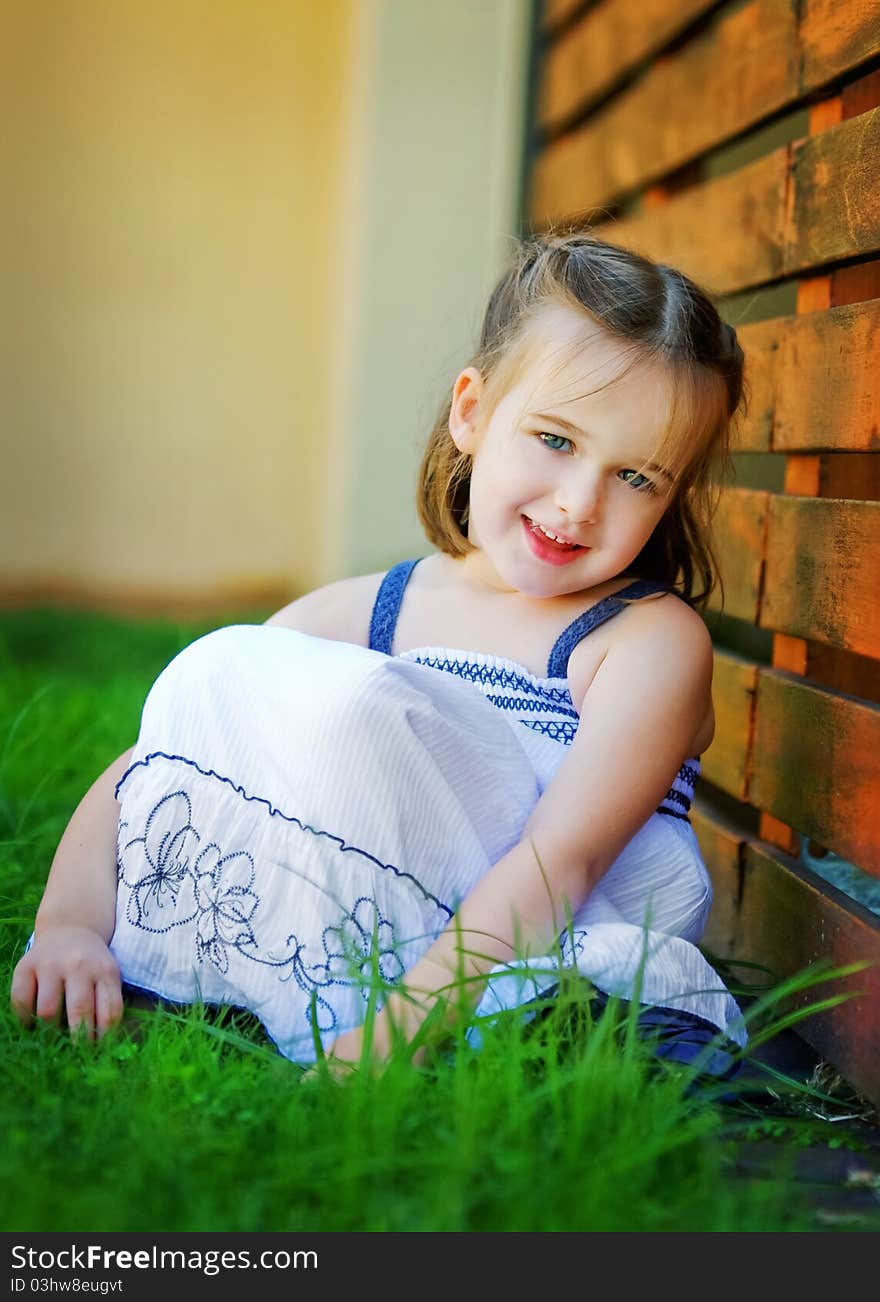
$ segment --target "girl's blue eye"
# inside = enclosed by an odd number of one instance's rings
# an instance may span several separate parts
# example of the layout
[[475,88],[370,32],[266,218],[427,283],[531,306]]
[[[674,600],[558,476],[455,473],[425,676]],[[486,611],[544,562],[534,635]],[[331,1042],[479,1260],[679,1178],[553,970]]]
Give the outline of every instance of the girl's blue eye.
[[644,475],[632,469],[624,469],[619,472],[619,477],[629,484],[637,490],[651,493],[656,492],[656,485]]
[[556,451],[560,451],[564,450],[564,444],[571,448],[571,440],[563,436],[547,432],[543,432],[539,434],[540,440],[550,449]]

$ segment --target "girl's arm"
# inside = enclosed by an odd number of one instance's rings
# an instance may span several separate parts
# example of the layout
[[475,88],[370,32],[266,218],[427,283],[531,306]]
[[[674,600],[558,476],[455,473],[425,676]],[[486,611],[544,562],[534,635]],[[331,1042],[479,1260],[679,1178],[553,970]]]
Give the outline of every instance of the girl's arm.
[[34,1017],[55,1021],[65,1010],[68,1026],[100,1034],[120,1019],[122,1013],[121,982],[118,967],[108,947],[114,929],[117,882],[117,832],[119,808],[115,798],[115,786],[128,766],[132,750],[128,750],[103,772],[79,803],[58,845],[36,919],[34,943],[15,968],[11,989],[11,1003],[20,1020],[28,1025]]
[[[620,616],[620,629],[580,705],[581,724],[561,766],[534,808],[519,843],[491,867],[465,899],[452,922],[405,978],[406,992],[391,994],[375,1026],[375,1056],[384,1057],[391,1045],[391,1020],[410,1039],[446,986],[452,986],[460,969],[468,980],[465,994],[456,988],[449,1007],[450,1015],[463,999],[473,1007],[482,995],[486,976],[495,964],[548,952],[594,886],[661,802],[680,764],[689,757],[711,695],[712,644],[702,620],[683,603],[671,600],[646,603]],[[360,1056],[362,1030],[343,1034],[333,1046],[333,1056],[347,1062]]]

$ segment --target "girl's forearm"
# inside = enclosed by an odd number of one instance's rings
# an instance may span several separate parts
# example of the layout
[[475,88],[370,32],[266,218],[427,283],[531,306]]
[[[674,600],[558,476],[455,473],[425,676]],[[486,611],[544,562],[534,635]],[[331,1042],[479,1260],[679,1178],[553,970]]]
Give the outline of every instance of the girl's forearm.
[[94,783],[78,805],[58,845],[35,923],[36,936],[56,925],[79,925],[97,933],[107,943],[114,932],[117,883],[117,832],[119,808],[114,795],[116,785],[129,764],[132,750],[119,757]]
[[[464,1003],[475,1007],[484,989],[487,975],[495,965],[548,952],[564,929],[570,916],[586,896],[592,876],[583,865],[541,861],[532,842],[527,837],[495,863],[464,900],[452,921],[422,958],[409,971],[403,981],[409,995],[426,1013],[438,997],[450,999],[450,1009]],[[409,1020],[419,1019],[414,1007]]]

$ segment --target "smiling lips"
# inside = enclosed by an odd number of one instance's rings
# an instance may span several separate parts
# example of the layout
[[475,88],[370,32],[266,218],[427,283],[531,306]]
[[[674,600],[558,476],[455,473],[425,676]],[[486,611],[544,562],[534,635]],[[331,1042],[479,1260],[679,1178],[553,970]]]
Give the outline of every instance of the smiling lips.
[[586,548],[578,544],[559,540],[548,535],[538,523],[523,515],[522,518],[526,539],[533,554],[546,563],[557,565],[564,565],[575,559]]

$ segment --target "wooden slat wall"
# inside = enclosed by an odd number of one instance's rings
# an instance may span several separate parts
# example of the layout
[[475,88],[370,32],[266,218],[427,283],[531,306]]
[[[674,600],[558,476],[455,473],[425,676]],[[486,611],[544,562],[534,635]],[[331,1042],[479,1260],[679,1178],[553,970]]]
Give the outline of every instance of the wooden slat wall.
[[[604,237],[679,266],[720,296],[753,297],[752,320],[738,329],[747,357],[751,404],[738,433],[737,451],[749,454],[753,487],[725,488],[715,526],[724,579],[723,619],[717,619],[715,688],[717,735],[704,760],[705,795],[693,819],[716,886],[706,945],[715,953],[762,962],[782,978],[823,957],[840,964],[862,958],[876,965],[849,982],[854,999],[803,1024],[803,1034],[867,1096],[880,1103],[880,918],[805,868],[797,852],[807,837],[871,875],[880,876],[880,387],[880,0],[750,0],[746,4],[703,0],[546,0],[542,17],[526,225],[535,231],[591,223]],[[795,313],[761,320],[761,289],[791,282]],[[761,639],[773,644],[768,664],[732,649]],[[708,618],[722,612],[717,596]]]

